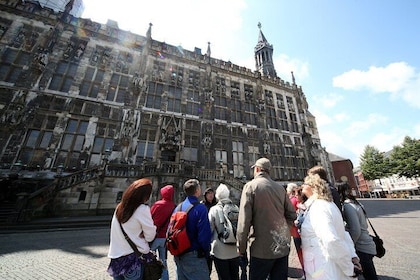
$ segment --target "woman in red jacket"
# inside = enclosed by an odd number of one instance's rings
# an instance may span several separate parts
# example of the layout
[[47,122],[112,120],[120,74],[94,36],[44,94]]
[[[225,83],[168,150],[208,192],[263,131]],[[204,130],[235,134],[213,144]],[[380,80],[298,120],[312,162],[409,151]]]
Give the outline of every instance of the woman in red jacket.
[[154,223],[157,228],[156,233],[156,237],[151,246],[151,250],[157,251],[159,258],[165,266],[165,270],[164,268],[161,279],[164,280],[168,280],[169,278],[168,271],[166,267],[167,251],[165,244],[166,237],[166,233],[171,215],[176,205],[173,200],[174,192],[174,187],[171,185],[167,185],[160,190],[162,199],[155,202],[151,208],[151,213]]

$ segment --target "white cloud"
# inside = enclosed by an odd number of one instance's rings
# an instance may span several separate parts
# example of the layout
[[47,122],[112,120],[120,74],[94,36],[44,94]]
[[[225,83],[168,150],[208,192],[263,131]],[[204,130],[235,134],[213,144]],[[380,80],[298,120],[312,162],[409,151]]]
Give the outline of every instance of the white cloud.
[[379,127],[386,123],[388,119],[387,117],[379,114],[372,113],[367,116],[367,118],[366,118],[361,121],[357,121],[350,123],[350,124],[346,130],[347,133],[352,136],[356,136],[364,133],[373,127]]
[[342,99],[343,101],[343,96],[337,93],[329,93],[331,94],[321,95],[323,96],[317,95],[312,96],[313,102],[315,102],[310,104],[317,104],[318,106],[322,106],[322,108],[332,108],[336,106]]
[[285,54],[281,54],[273,58],[276,71],[278,76],[287,81],[292,80],[291,75],[292,70],[298,84],[309,76],[309,63],[295,58],[291,58]]
[[366,71],[353,69],[333,78],[333,86],[347,90],[353,90],[357,91],[364,90],[368,90],[374,93],[389,93],[393,99],[401,98],[411,106],[418,108],[420,108],[420,99],[418,96],[420,85],[420,72],[416,72],[415,68],[409,65],[405,62],[395,62],[383,67],[378,67],[372,66]]

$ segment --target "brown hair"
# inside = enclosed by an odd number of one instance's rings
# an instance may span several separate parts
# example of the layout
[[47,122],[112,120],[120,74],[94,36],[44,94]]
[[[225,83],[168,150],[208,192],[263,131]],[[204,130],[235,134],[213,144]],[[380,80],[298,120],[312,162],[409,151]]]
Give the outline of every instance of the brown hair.
[[119,222],[124,223],[128,221],[135,211],[140,205],[145,203],[149,198],[151,194],[152,190],[152,181],[146,178],[142,178],[133,182],[125,191],[122,197],[121,201],[117,206],[116,212],[116,216]]
[[318,174],[320,178],[326,181],[328,181],[327,174],[326,170],[321,166],[315,166],[311,168],[310,168],[307,173],[309,175],[314,174]]
[[187,196],[193,196],[198,188],[200,187],[200,184],[198,180],[196,179],[190,179],[186,181],[183,186],[184,192],[185,192]]

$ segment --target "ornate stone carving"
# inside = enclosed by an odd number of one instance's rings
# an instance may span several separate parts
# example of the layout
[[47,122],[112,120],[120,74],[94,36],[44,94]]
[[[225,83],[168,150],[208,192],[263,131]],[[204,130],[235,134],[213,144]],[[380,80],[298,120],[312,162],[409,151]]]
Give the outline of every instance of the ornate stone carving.
[[171,117],[164,117],[163,122],[161,128],[161,136],[159,141],[159,145],[161,150],[169,150],[178,151],[180,150],[181,130],[181,119],[177,122],[175,118],[173,116]]

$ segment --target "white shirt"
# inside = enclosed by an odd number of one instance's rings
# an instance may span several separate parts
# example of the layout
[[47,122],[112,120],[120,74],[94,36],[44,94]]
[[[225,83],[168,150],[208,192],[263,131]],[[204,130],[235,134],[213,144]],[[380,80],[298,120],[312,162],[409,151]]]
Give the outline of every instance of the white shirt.
[[[148,242],[152,241],[155,237],[156,233],[156,227],[153,222],[149,205],[141,204],[126,223],[122,224],[124,230],[132,241],[137,245],[138,250],[142,253],[148,253],[150,249]],[[116,258],[133,253],[133,250],[125,238],[121,230],[120,225],[114,213],[111,224],[110,239],[110,245],[108,255],[109,258]],[[139,236],[143,232],[144,238]]]

